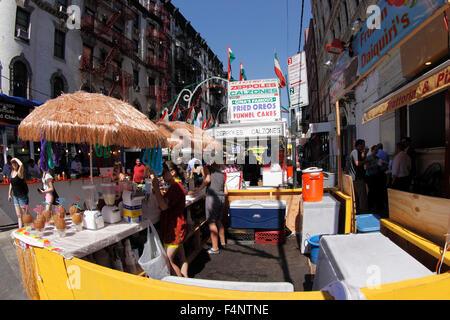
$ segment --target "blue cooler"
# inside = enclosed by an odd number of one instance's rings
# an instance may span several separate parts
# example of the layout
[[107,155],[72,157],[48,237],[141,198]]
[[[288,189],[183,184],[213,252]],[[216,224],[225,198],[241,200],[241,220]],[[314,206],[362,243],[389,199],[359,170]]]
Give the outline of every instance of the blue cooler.
[[229,211],[231,223],[231,227],[237,229],[261,229],[278,230],[284,227],[284,223],[286,212],[286,201],[282,200],[236,200],[231,202]]
[[356,215],[356,224],[358,233],[366,233],[379,232],[380,230],[380,218],[378,215],[374,214],[360,214]]

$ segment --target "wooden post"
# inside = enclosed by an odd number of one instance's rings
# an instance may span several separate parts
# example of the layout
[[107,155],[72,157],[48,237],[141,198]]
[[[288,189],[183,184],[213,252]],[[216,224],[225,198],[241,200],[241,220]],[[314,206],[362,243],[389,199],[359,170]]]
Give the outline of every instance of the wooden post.
[[445,162],[444,175],[443,192],[443,196],[450,199],[450,90],[445,91]]
[[89,154],[90,162],[90,176],[91,184],[94,184],[93,179],[93,170],[92,155],[92,146],[90,143],[90,156]]
[[335,103],[336,121],[337,141],[337,158],[338,156],[337,162],[338,184],[337,182],[338,190],[342,191],[342,175],[341,154],[341,137],[340,118],[340,114],[339,101],[338,99]]

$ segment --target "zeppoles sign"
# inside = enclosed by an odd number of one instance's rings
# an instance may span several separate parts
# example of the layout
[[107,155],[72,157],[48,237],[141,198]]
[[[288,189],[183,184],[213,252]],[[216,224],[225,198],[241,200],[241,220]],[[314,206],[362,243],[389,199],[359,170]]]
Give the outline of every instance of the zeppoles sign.
[[237,81],[230,82],[228,88],[228,110],[231,121],[249,122],[250,121],[263,121],[281,119],[281,110],[278,83],[276,79],[263,79],[261,80]]
[[372,108],[368,111],[364,113],[362,122],[363,124],[374,119],[397,109],[404,106],[425,98],[446,88],[450,87],[450,65],[439,70],[429,77],[421,81],[414,85],[410,86],[378,105]]

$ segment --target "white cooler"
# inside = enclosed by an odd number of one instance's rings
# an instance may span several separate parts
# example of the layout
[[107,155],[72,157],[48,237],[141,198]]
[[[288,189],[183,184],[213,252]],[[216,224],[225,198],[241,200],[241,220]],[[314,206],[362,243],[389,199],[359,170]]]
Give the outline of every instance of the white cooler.
[[335,281],[341,281],[351,288],[377,287],[379,285],[432,275],[432,272],[395,244],[389,239],[380,233],[368,233],[364,234],[334,235],[321,237],[317,267],[312,290],[315,291],[320,290]]
[[303,210],[300,239],[300,247],[302,255],[311,251],[307,241],[310,237],[321,234],[337,234],[338,230],[340,203],[331,195],[326,192],[323,196],[322,201],[316,202],[305,202],[302,197]]

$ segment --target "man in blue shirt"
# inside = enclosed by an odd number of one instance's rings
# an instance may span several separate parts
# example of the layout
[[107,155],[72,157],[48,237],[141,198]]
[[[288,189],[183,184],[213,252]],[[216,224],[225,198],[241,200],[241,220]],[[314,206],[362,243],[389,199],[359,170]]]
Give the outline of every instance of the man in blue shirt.
[[378,210],[381,210],[380,215],[385,218],[388,216],[385,214],[388,204],[387,185],[387,181],[386,172],[388,167],[389,161],[389,157],[387,153],[383,149],[383,145],[384,144],[380,143],[377,145],[378,149],[377,155],[378,161],[378,168],[379,168],[377,177],[376,181],[379,192],[380,199],[376,202]]

